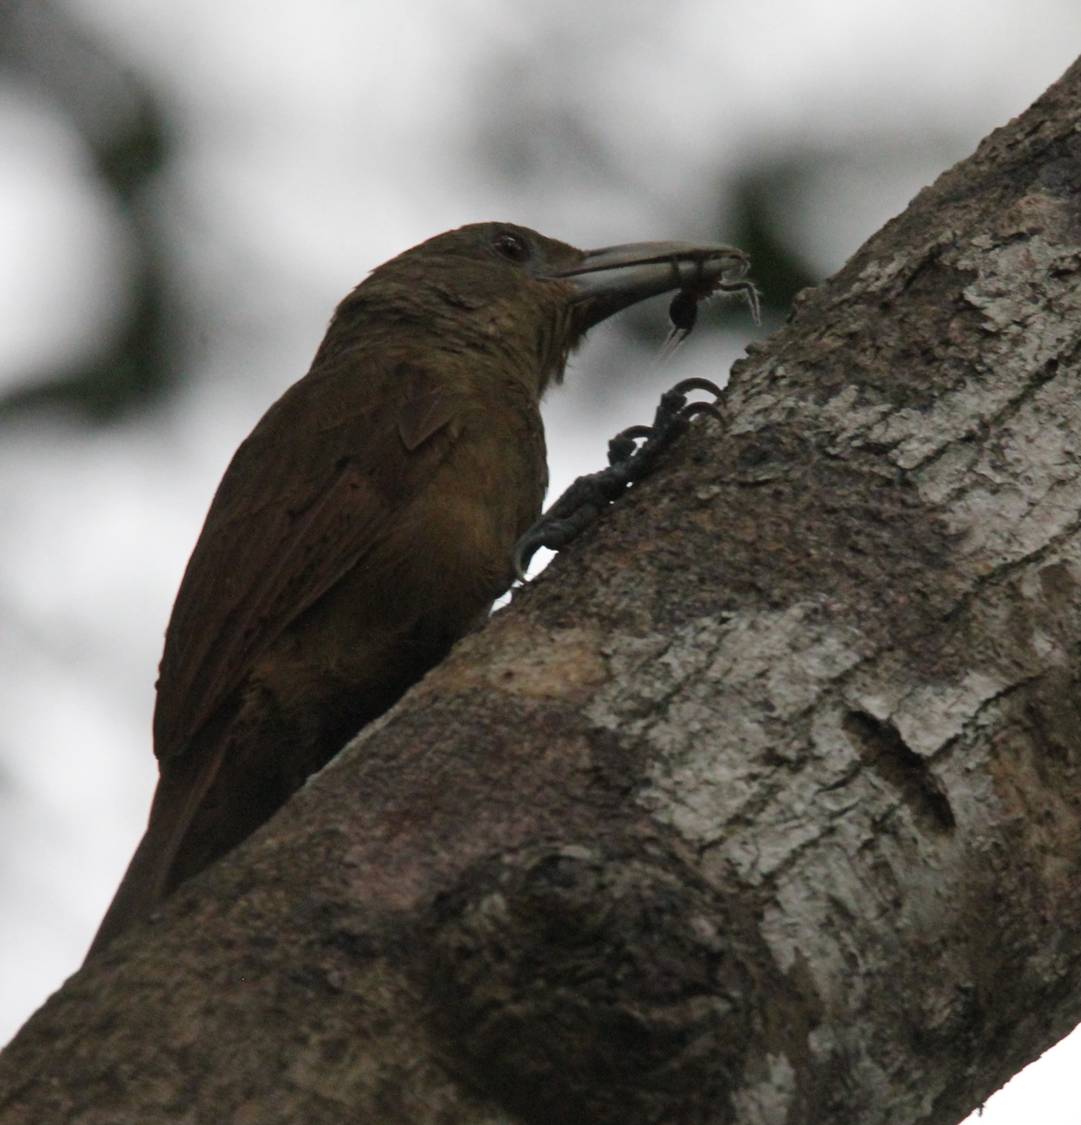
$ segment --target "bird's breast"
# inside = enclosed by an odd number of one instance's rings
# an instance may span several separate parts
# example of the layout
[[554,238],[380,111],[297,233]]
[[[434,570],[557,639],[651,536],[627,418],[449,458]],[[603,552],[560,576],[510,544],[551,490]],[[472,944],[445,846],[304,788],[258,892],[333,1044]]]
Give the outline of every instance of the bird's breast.
[[540,415],[463,426],[461,434],[438,469],[430,485],[416,497],[401,525],[404,539],[396,545],[403,568],[412,572],[415,583],[432,588],[432,598],[438,602],[442,591],[460,591],[462,598],[484,604],[506,590],[512,578],[511,555],[516,541],[539,516],[547,483],[547,469]]

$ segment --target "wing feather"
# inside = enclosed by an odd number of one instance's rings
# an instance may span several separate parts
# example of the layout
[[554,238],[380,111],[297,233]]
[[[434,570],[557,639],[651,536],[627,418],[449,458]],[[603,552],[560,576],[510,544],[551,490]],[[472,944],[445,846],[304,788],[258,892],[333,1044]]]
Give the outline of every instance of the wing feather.
[[180,587],[165,640],[154,723],[156,753],[163,762],[181,752],[243,682],[261,653],[298,617],[350,571],[387,532],[393,515],[423,488],[454,443],[458,405],[427,372],[411,364],[362,370],[354,353],[348,362],[312,372],[286,392],[268,411],[236,453],[219,486]]

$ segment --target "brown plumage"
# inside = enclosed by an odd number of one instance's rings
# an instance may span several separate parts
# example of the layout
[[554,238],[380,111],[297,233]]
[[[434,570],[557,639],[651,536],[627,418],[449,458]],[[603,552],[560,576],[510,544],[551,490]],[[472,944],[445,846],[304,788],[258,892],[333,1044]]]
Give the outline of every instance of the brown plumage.
[[153,727],[160,777],[145,834],[90,950],[96,952],[190,877],[247,837],[363,725],[387,709],[484,615],[512,578],[512,546],[539,515],[548,477],[539,402],[547,386],[560,380],[567,357],[589,326],[640,298],[742,269],[743,255],[726,247],[653,242],[588,253],[509,224],[483,223],[439,235],[379,267],[340,304],[308,373],[274,404],[239,448],[224,475],[183,578],[166,635]]

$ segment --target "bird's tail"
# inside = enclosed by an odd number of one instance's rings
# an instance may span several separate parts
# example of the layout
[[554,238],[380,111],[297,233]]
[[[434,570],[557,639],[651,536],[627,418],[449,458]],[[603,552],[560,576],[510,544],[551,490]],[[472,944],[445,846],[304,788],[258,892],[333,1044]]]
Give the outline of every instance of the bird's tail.
[[120,884],[89,948],[86,960],[90,960],[131,924],[149,914],[173,889],[172,871],[177,854],[200,807],[218,774],[226,741],[221,740],[213,753],[183,754],[164,765],[153,799],[147,829],[132,858]]

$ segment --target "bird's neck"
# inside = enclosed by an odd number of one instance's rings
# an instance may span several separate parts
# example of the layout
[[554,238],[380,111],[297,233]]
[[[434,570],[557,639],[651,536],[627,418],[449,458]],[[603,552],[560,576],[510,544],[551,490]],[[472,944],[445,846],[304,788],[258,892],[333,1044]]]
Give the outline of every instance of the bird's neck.
[[560,383],[568,356],[579,340],[558,305],[524,323],[509,301],[470,302],[450,292],[429,289],[404,293],[366,292],[362,285],[339,305],[313,364],[314,368],[352,352],[372,350],[386,356],[392,354],[408,363],[435,366],[446,372],[461,369],[463,379],[480,381],[497,372],[499,381],[514,380],[539,399],[549,385]]

